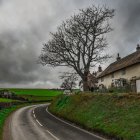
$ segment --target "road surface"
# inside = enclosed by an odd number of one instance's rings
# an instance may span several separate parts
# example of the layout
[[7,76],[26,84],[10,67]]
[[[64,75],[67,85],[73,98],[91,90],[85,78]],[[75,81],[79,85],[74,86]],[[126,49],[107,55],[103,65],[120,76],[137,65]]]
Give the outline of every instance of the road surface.
[[9,123],[9,135],[10,133],[8,140],[105,140],[105,139],[81,129],[74,126],[73,125],[63,121],[49,113],[47,109],[47,105],[38,105],[36,106],[31,106],[22,108],[18,110],[12,115],[10,120]]

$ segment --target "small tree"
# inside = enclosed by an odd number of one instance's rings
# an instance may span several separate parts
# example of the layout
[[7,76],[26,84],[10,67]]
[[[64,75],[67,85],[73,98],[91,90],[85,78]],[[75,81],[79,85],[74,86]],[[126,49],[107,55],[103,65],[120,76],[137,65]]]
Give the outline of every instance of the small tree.
[[60,77],[61,79],[65,79],[64,80],[60,87],[67,90],[71,90],[72,92],[72,89],[76,87],[76,82],[78,79],[77,75],[74,73],[65,73],[61,76]]
[[110,56],[104,53],[104,50],[108,47],[108,43],[107,43],[105,34],[113,30],[110,26],[109,21],[114,15],[114,9],[110,9],[105,7],[106,6],[101,7],[97,7],[93,6],[84,10],[80,10],[79,14],[73,16],[65,22],[60,26],[58,27],[57,32],[53,33],[51,33],[52,37],[52,38],[48,43],[44,45],[42,52],[40,56],[40,63],[44,65],[50,65],[55,67],[58,66],[67,66],[74,69],[76,72],[81,78],[83,82],[83,87],[84,91],[88,90],[87,83],[87,76],[89,71],[91,67],[93,67],[98,63],[100,63],[107,60]]

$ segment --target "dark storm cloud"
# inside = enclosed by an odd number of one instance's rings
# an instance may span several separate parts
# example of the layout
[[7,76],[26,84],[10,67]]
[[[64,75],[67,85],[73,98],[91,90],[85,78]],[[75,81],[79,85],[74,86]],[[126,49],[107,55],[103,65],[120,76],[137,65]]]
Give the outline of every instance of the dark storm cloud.
[[46,43],[49,38],[49,32],[57,30],[56,28],[66,17],[71,15],[76,8],[76,11],[79,4],[72,1],[69,4],[69,8],[66,9],[67,1],[63,0],[61,5],[60,0],[56,2],[55,0],[51,2],[44,0],[40,2],[36,1],[30,1],[26,0],[25,2],[19,2],[18,0],[14,0],[13,3],[6,1],[0,16],[2,15],[1,22],[2,27],[0,31],[0,85],[5,87],[5,85],[10,86],[10,85],[15,86],[20,85],[18,86],[41,87],[52,87],[60,85],[58,78],[59,68],[55,70],[51,68],[43,67],[37,64],[36,62],[41,51],[42,45],[45,41]]
[[137,43],[140,43],[140,27],[139,29],[140,21],[140,0],[134,0],[136,1],[128,0],[119,0],[115,3],[114,4],[111,0],[107,1],[114,6],[116,10],[116,14],[114,18],[113,23],[114,30],[109,37],[111,38],[109,39],[113,48],[113,53],[115,49],[115,53],[119,52],[122,56],[124,56],[132,52],[133,51],[135,51]]
[[3,0],[0,0],[0,4],[2,4]]
[[140,0],[136,0],[134,1],[130,0],[126,2],[123,1],[122,5],[121,3],[122,14],[122,18],[126,19],[125,20],[123,26],[123,28],[122,28],[124,32],[126,40],[126,41],[131,42],[138,41],[140,38],[139,39],[140,31],[140,27],[139,29],[140,21]]
[[[6,32],[1,35],[0,36],[0,81],[1,83],[6,82],[16,83],[30,81],[35,81],[37,77],[38,76],[34,74],[34,71],[38,69],[38,66],[37,66],[35,61],[37,56],[35,50],[36,49],[33,49],[31,42],[28,42],[27,37],[26,37],[20,33],[20,34],[15,35],[15,33],[11,32]],[[23,46],[26,45],[28,46]]]
[[59,72],[63,70],[65,71],[68,69],[62,68],[58,68],[56,69],[47,67],[43,67],[37,64],[36,62],[40,53],[42,48],[42,44],[48,41],[50,37],[50,32],[54,32],[58,26],[62,23],[62,21],[68,18],[72,15],[78,11],[78,9],[85,8],[93,4],[98,5],[106,4],[108,6],[116,9],[116,14],[112,22],[112,24],[114,31],[108,35],[108,41],[111,47],[109,50],[111,54],[116,55],[119,51],[123,57],[124,56],[134,51],[137,43],[140,42],[139,35],[140,37],[140,27],[139,29],[140,21],[140,0],[134,0],[136,1],[128,0],[116,0],[118,1],[110,0],[70,0],[72,1],[64,0],[39,0],[23,0],[25,1],[13,0],[14,1],[6,0],[4,1],[0,0],[0,7],[1,5],[0,14],[0,76],[0,86],[7,87],[13,86],[14,87],[45,87],[43,88],[59,86],[60,84],[59,77],[58,79]]

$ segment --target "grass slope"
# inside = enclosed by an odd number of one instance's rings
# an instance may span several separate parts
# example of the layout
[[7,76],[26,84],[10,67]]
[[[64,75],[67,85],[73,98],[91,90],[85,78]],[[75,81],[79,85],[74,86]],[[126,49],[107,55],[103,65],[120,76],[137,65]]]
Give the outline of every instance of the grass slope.
[[59,116],[81,125],[83,127],[89,130],[91,130],[105,134],[114,137],[114,135],[117,139],[132,140],[140,140],[140,95],[129,94],[123,95],[120,94],[116,95],[108,94],[104,95],[102,94],[98,95],[90,94],[80,94],[82,95],[64,96],[60,96],[56,98],[54,100],[49,108],[50,111],[55,114]]

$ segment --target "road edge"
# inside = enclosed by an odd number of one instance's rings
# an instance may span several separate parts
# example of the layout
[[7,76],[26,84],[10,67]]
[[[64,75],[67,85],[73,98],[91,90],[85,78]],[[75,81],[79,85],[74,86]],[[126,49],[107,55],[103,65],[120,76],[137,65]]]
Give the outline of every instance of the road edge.
[[12,120],[12,116],[13,116],[15,112],[22,108],[26,107],[30,107],[28,108],[33,107],[34,107],[38,105],[44,105],[48,104],[48,105],[51,103],[46,103],[44,104],[26,104],[22,106],[17,106],[17,108],[13,111],[9,113],[9,114],[6,118],[3,126],[2,139],[3,140],[12,140],[12,137],[10,133],[11,128],[11,124],[10,126]]
[[48,114],[49,112],[49,116],[50,115],[56,119],[70,126],[80,130],[95,137],[100,139],[101,140],[107,140],[107,139],[102,137],[98,135],[88,131],[85,129],[84,129],[77,125],[73,125],[72,122],[68,122],[68,121],[58,117],[59,116],[56,116],[49,111],[47,106],[46,111]]
[[12,138],[10,132],[10,126],[11,122],[10,124],[12,117],[12,116],[16,110],[12,112],[11,112],[7,118],[6,119],[4,123],[2,135],[2,140],[12,140]]

